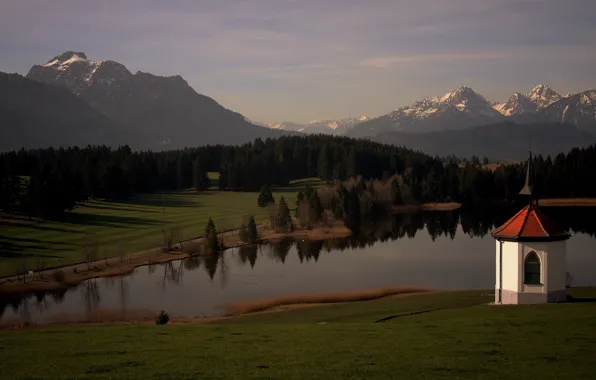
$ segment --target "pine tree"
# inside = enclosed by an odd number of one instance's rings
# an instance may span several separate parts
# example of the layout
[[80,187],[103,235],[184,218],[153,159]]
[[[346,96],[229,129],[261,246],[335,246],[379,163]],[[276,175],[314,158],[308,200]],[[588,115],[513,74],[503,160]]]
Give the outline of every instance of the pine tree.
[[345,210],[345,214],[344,223],[348,228],[354,232],[359,231],[360,227],[361,212],[360,209],[360,202],[357,190],[353,187],[347,194]]
[[265,185],[261,190],[260,194],[259,194],[257,202],[259,207],[263,208],[270,204],[274,204],[275,200],[272,193],[271,188],[269,185]]
[[300,190],[297,194],[296,205],[295,214],[296,218],[300,218],[300,207],[305,197],[304,193],[301,191]]
[[201,158],[197,157],[193,164],[193,185],[196,191],[203,190],[209,188],[209,180],[207,172],[202,164]]
[[331,164],[328,150],[326,146],[327,145],[323,145],[318,158],[318,175],[320,179],[326,180],[330,180],[332,176],[332,168]]
[[206,226],[205,231],[205,235],[206,235],[211,231],[216,229],[215,225],[211,217],[210,217]]
[[250,216],[248,223],[247,231],[249,242],[253,243],[257,241],[258,239],[258,235],[257,226],[255,220],[253,216]]
[[348,159],[347,170],[346,176],[349,178],[356,178],[358,175],[358,168],[357,157],[356,148],[352,147],[349,152]]
[[205,229],[205,235],[203,239],[204,243],[204,247],[206,252],[215,252],[219,249],[219,245],[217,233],[215,225],[211,217],[208,222]]
[[390,157],[390,169],[389,173],[392,175],[396,174],[397,172],[397,158],[395,153],[392,153]]
[[287,231],[291,229],[292,225],[290,211],[286,202],[283,196],[282,196],[278,205],[275,220],[275,227],[282,231]]
[[399,205],[403,204],[400,187],[399,183],[397,179],[393,179],[391,183],[391,196],[392,204],[395,205]]

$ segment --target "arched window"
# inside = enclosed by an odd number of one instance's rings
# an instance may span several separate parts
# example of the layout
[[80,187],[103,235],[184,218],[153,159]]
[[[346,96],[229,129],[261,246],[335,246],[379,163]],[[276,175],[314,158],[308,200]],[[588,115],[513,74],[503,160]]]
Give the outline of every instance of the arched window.
[[541,265],[540,260],[538,256],[535,252],[530,252],[526,257],[524,264],[524,284],[537,285],[541,284]]

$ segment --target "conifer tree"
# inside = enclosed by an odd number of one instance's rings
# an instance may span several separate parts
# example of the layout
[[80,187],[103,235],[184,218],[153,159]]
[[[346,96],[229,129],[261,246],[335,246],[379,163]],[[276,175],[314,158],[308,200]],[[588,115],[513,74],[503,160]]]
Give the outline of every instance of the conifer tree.
[[202,164],[201,158],[197,157],[193,164],[193,185],[196,191],[203,190],[209,188],[209,180],[207,172]]
[[215,252],[219,249],[219,245],[216,228],[212,219],[210,217],[205,229],[205,235],[203,239],[204,243],[204,247],[206,252]]
[[292,226],[290,211],[286,202],[283,196],[282,196],[278,205],[275,220],[275,227],[282,231],[286,231],[290,230]]
[[272,193],[271,188],[269,185],[265,185],[261,190],[257,200],[258,206],[262,208],[267,206],[269,204],[275,203],[275,200]]
[[258,239],[258,235],[257,226],[255,220],[253,216],[250,216],[248,223],[247,232],[249,242],[253,243],[257,241]]

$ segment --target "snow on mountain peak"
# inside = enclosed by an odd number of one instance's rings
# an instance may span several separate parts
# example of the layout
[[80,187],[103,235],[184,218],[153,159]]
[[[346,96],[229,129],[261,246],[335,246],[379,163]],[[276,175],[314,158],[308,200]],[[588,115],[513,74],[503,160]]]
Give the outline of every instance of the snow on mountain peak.
[[477,93],[471,87],[463,86],[440,97],[428,98],[415,102],[411,105],[396,109],[388,115],[391,120],[398,121],[405,117],[417,120],[426,119],[432,117],[436,117],[445,113],[453,112],[458,113],[458,112],[465,113],[473,117],[491,117],[500,116],[499,114],[486,99]]
[[531,90],[526,96],[529,99],[540,109],[544,108],[554,103],[562,98],[562,96],[547,86],[540,84]]
[[342,135],[359,123],[369,120],[367,116],[363,116],[359,117],[352,117],[335,120],[313,120],[306,124],[300,124],[289,122],[275,123],[267,125],[270,128],[291,131],[296,131],[311,134],[329,134]]
[[108,60],[100,61],[93,61],[88,59],[85,53],[79,52],[67,51],[53,58],[44,64],[33,66],[28,75],[28,77],[38,80],[53,83],[58,83],[77,93],[96,84],[111,85],[122,79],[127,79],[132,75],[123,64]]

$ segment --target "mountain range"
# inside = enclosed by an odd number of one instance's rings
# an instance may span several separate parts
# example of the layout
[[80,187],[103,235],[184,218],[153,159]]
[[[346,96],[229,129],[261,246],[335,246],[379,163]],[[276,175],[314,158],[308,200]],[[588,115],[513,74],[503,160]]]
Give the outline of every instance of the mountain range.
[[[265,125],[252,122],[242,115],[227,109],[208,96],[199,94],[180,76],[163,77],[139,71],[133,74],[121,63],[109,60],[92,61],[82,52],[67,51],[42,64],[34,65],[25,77],[15,74],[0,74],[0,150],[96,144],[116,146],[126,144],[133,148],[159,150],[211,144],[241,144],[259,138],[273,138],[290,134],[329,134],[370,139],[420,150],[429,154],[486,155],[492,158],[519,158],[529,139],[545,141],[538,143],[543,154],[559,153],[572,147],[593,143],[596,139],[596,90],[563,95],[542,84],[525,94],[516,92],[504,103],[492,103],[469,87],[461,87],[442,96],[426,98],[375,118],[357,117],[335,120],[315,120],[305,124],[287,122]],[[512,144],[513,138],[521,141]]]
[[[277,137],[288,132],[277,131],[250,123],[240,114],[227,109],[208,96],[199,94],[180,76],[163,77],[139,71],[133,75],[123,64],[109,60],[99,61],[90,61],[84,53],[69,51],[50,59],[47,63],[33,66],[27,75],[27,79],[49,85],[66,88],[76,97],[82,100],[116,124],[134,131],[132,139],[121,136],[112,142],[112,145],[127,144],[137,148],[148,149],[170,149],[209,144],[241,144],[258,138]],[[92,128],[87,125],[79,125],[78,128]],[[72,112],[68,108],[63,113]]]
[[550,155],[554,157],[559,153],[568,151],[576,147],[585,147],[596,143],[596,136],[567,123],[543,123],[517,124],[511,121],[505,121],[501,123],[455,130],[447,130],[424,133],[392,132],[385,132],[370,139],[374,141],[399,146],[403,146],[432,155],[437,155],[442,157],[454,154],[460,157],[470,157],[474,155],[481,157],[487,157],[492,160],[519,161],[527,158],[529,143],[534,154]]
[[578,94],[562,96],[546,86],[540,84],[525,95],[518,92],[514,93],[505,104],[492,103],[469,87],[461,87],[440,97],[426,98],[411,105],[399,108],[389,113],[357,125],[345,135],[353,137],[372,137],[388,132],[421,133],[449,130],[458,130],[476,126],[499,123],[509,121],[525,124],[532,123],[569,123],[580,129],[596,134],[596,121],[594,117],[596,108],[596,90],[590,90]]
[[272,129],[299,132],[309,134],[321,134],[342,135],[346,133],[358,124],[368,120],[368,116],[362,116],[357,118],[353,117],[336,120],[313,120],[306,124],[301,124],[290,122],[275,123],[266,125],[268,127]]

